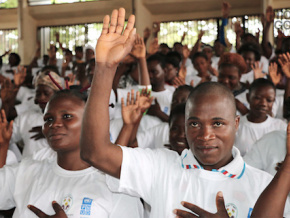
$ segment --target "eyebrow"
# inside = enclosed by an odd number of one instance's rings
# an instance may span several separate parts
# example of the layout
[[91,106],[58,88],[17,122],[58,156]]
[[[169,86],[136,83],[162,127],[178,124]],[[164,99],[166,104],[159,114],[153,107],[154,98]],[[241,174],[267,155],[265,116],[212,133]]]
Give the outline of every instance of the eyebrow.
[[[221,117],[215,117],[211,119],[214,120],[227,120]],[[186,120],[201,120],[197,117],[190,117]]]

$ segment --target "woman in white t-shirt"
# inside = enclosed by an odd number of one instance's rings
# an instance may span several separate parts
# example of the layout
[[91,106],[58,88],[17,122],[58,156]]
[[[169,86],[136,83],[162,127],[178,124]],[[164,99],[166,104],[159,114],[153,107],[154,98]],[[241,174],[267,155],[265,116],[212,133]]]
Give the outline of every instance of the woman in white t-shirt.
[[27,207],[27,205],[35,205],[28,207],[38,215],[42,215],[38,208],[45,214],[52,215],[55,213],[51,205],[51,201],[57,201],[61,206],[68,217],[128,217],[142,217],[143,209],[139,199],[110,192],[105,182],[105,175],[80,159],[80,137],[82,118],[85,106],[85,96],[76,90],[63,90],[54,95],[46,107],[44,114],[44,119],[43,132],[53,150],[57,152],[57,157],[52,160],[41,161],[33,160],[28,158],[23,160],[19,165],[5,166],[0,170],[0,209],[6,210],[11,208],[16,207],[13,217],[37,217]]
[[279,130],[286,130],[287,124],[283,121],[279,119],[273,118],[267,114],[272,111],[272,107],[275,100],[275,86],[271,81],[261,78],[254,81],[251,85],[249,89],[249,93],[247,94],[247,98],[250,105],[250,110],[248,114],[242,117],[241,116],[240,125],[236,137],[235,141],[235,145],[241,152],[242,156],[246,154],[252,147],[252,145],[264,135],[272,131]]

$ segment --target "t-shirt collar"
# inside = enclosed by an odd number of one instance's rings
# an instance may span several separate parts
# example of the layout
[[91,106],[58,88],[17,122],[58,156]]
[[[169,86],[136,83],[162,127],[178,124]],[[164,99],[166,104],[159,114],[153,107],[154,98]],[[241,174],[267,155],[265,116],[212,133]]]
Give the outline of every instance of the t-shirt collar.
[[[239,150],[235,147],[233,147],[232,151],[233,157],[234,159],[228,164],[224,166],[219,169],[214,169],[211,171],[221,173],[226,177],[239,179],[243,176],[245,169],[245,163],[243,159],[240,154]],[[198,162],[195,158],[191,151],[191,150],[186,149],[182,152],[181,157],[181,164],[182,168],[187,169],[195,169],[204,170],[203,168]]]

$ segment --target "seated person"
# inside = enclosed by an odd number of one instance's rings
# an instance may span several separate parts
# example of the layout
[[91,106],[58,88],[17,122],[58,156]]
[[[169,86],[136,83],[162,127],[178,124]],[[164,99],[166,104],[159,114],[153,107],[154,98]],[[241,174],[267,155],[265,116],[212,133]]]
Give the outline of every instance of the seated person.
[[[215,203],[212,197],[219,191],[223,191],[226,204],[228,208],[237,208],[240,217],[247,217],[251,212],[258,197],[271,180],[271,175],[245,164],[238,150],[233,146],[236,132],[239,124],[239,118],[236,114],[235,100],[230,90],[218,83],[204,83],[198,86],[190,95],[186,103],[185,118],[185,126],[186,136],[190,149],[185,149],[179,157],[177,152],[161,149],[156,150],[136,148],[135,149],[112,144],[109,139],[109,112],[105,108],[108,104],[113,79],[118,64],[131,50],[136,32],[134,28],[134,16],[129,16],[127,28],[123,32],[125,9],[113,10],[110,29],[109,24],[110,16],[105,16],[102,34],[98,41],[96,48],[96,63],[98,67],[94,75],[90,95],[84,115],[81,137],[81,158],[111,176],[107,180],[113,190],[124,192],[140,197],[151,206],[151,217],[175,217],[172,209],[181,208],[180,201],[190,201],[207,210],[214,211]],[[120,179],[116,181],[113,177]],[[98,130],[98,134],[94,133]]]

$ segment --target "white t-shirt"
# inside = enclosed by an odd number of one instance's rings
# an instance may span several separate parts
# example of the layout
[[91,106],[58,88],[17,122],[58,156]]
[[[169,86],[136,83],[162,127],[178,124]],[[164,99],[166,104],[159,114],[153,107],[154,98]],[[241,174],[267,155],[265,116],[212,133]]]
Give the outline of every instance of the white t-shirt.
[[[193,86],[195,87],[201,82],[202,78],[197,75],[193,75],[195,76],[187,77],[186,80],[186,84],[189,85],[190,85],[190,84],[193,79]],[[213,82],[217,82],[218,80],[219,79],[215,76],[211,75],[210,78],[211,76],[211,81]]]
[[0,169],[0,208],[4,210],[16,207],[13,217],[29,218],[38,217],[27,208],[28,203],[41,209],[44,213],[50,215],[56,214],[55,213],[50,203],[55,200],[63,207],[68,217],[75,218],[103,217],[118,218],[124,218],[131,217],[133,218],[142,217],[143,213],[143,208],[140,200],[123,194],[113,194],[108,188],[105,181],[105,174],[92,167],[83,170],[75,171],[69,171],[62,168],[57,165],[56,160],[52,161],[37,161],[29,159],[25,159],[19,165],[7,166]]
[[165,143],[166,144],[169,144],[169,124],[164,122],[160,124],[143,132],[139,132],[137,133],[137,137],[138,147],[145,148],[149,148],[153,149],[158,148],[164,148]]
[[[272,109],[273,116],[280,119],[284,119],[283,116],[283,112],[284,94],[285,90],[276,89],[276,93],[275,100],[273,104]],[[237,99],[246,107],[249,109],[250,109],[250,106],[246,96],[249,91],[247,90],[243,92],[236,96],[234,97]],[[236,114],[241,115],[239,112]]]
[[257,123],[249,122],[247,118],[247,115],[246,115],[242,117],[241,116],[239,128],[236,134],[235,142],[235,146],[240,150],[242,156],[244,156],[252,147],[255,142],[261,138],[266,134],[273,131],[280,130],[286,130],[287,126],[287,124],[283,121],[279,119],[273,118],[267,115],[267,119],[263,122],[261,123]]
[[8,64],[3,64],[1,70],[1,74],[5,77],[11,79],[9,80],[13,80],[14,78],[14,73],[10,72],[12,73],[9,72],[9,73],[5,71],[13,71],[17,72],[17,66],[12,67]]
[[10,143],[14,143],[23,140],[24,144],[23,153],[22,152],[23,157],[26,157],[31,155],[36,151],[40,150],[44,147],[49,147],[49,146],[46,139],[45,138],[37,140],[32,139],[30,138],[36,134],[35,132],[29,132],[32,128],[38,126],[42,126],[44,122],[43,119],[43,114],[40,108],[38,106],[38,108],[34,110],[28,111],[15,118],[13,125],[13,131]]
[[281,130],[279,131],[274,131],[269,133],[265,135],[252,146],[252,148],[244,157],[245,162],[250,165],[256,168],[260,169],[269,173],[273,175],[274,176],[275,175],[277,171],[275,169],[277,163],[280,162],[284,161],[286,153],[286,132],[285,130]]
[[233,217],[249,217],[257,199],[261,193],[273,177],[269,174],[245,164],[238,150],[234,147],[232,152],[234,159],[227,165],[215,171],[211,171],[203,170],[194,157],[191,150],[185,149],[180,157],[177,152],[164,149],[157,149],[153,150],[149,149],[121,147],[123,151],[123,157],[120,180],[107,176],[107,181],[110,189],[129,194],[133,196],[141,196],[151,207],[151,217],[175,217],[172,211],[175,209],[185,209],[180,202],[183,201],[188,201],[212,213],[216,213],[216,195],[218,191],[222,191],[224,196],[226,208],[230,210]]
[[9,150],[7,151],[6,164],[7,165],[12,165],[18,163],[17,157],[16,156],[13,151]]

